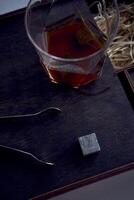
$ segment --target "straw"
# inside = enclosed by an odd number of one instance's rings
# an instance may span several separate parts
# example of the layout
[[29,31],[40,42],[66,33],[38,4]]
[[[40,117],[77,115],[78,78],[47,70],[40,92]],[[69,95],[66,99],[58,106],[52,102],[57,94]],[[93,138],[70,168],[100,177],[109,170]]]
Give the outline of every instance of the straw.
[[[130,66],[133,64],[134,64],[134,3],[130,4],[121,4],[119,5],[120,15],[120,22],[117,34],[107,51],[110,58],[112,62],[115,69],[116,70],[120,70]],[[100,16],[97,16],[96,19],[97,24],[102,31],[106,34],[106,26],[104,18]],[[112,22],[112,18],[114,14],[115,11],[109,7],[108,11],[107,9],[109,23],[110,22]]]

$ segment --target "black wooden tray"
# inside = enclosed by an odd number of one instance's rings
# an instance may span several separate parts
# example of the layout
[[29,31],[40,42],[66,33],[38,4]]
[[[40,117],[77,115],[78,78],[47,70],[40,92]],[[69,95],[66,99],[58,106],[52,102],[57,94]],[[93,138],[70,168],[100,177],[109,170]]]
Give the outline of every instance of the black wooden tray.
[[132,64],[132,66],[124,70],[118,74],[119,77],[126,93],[129,100],[134,110],[134,67]]
[[[104,65],[103,74],[100,80],[79,89],[72,89],[62,85],[58,86],[51,83],[40,64],[39,59],[27,37],[24,26],[23,15],[9,18],[2,21],[3,28],[1,37],[1,41],[3,52],[1,55],[2,62],[1,71],[1,78],[2,82],[1,87],[0,122],[8,127],[12,126],[16,128],[16,124],[19,127],[18,132],[22,132],[21,135],[9,129],[7,134],[1,132],[1,143],[0,141],[1,148],[9,147],[8,150],[18,150],[18,153],[28,153],[29,157],[33,155],[37,157],[38,161],[47,161],[47,157],[51,150],[45,150],[46,143],[53,149],[53,146],[57,146],[59,144],[50,144],[46,141],[52,138],[45,138],[45,134],[39,131],[35,137],[31,132],[35,124],[39,127],[42,122],[46,123],[46,128],[42,131],[46,130],[49,123],[49,119],[53,115],[47,116],[52,113],[43,113],[42,115],[30,117],[15,117],[13,116],[25,115],[38,112],[43,109],[50,107],[57,107],[63,110],[61,114],[51,121],[50,129],[52,129],[50,135],[53,135],[53,131],[55,133],[54,137],[58,138],[57,142],[61,140],[60,136],[58,137],[62,132],[66,131],[62,125],[63,122],[60,122],[54,126],[55,121],[60,118],[64,118],[70,124],[68,115],[71,114],[72,120],[76,123],[75,121],[77,109],[72,112],[68,110],[68,108],[73,109],[75,100],[77,104],[84,98],[90,100],[87,106],[95,106],[97,109],[97,103],[94,105],[93,99],[101,97],[100,99],[112,88],[114,77],[112,66],[108,60]],[[57,125],[63,129],[59,128],[60,132],[55,131]],[[28,127],[28,131],[25,131],[24,124]],[[90,114],[91,116],[97,111],[93,110]],[[79,116],[81,120],[81,110]],[[59,154],[60,152],[60,144],[59,146]],[[80,121],[78,126],[81,126]],[[55,151],[51,153],[55,154]]]
[[125,74],[130,86],[133,93],[134,93],[134,66],[124,71]]

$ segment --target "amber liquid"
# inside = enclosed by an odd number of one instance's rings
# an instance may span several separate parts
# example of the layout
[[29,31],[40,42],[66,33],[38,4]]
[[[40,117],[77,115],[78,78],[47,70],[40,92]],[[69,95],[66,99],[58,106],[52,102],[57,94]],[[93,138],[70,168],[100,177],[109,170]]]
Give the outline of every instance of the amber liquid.
[[[48,53],[63,58],[79,58],[88,56],[94,53],[99,50],[102,46],[101,40],[94,38],[88,31],[88,38],[87,36],[87,32],[85,32],[85,30],[86,29],[84,23],[80,20],[75,20],[67,22],[63,25],[53,29],[47,32]],[[98,79],[99,70],[98,72],[96,69],[95,73],[83,73],[79,72],[82,70],[77,70],[73,69],[70,71],[65,69],[60,69],[60,65],[58,68],[52,66],[47,69],[47,70],[52,81],[56,83],[63,83],[74,87],[78,87],[94,80]],[[104,61],[100,61],[97,65],[102,65]],[[82,33],[80,30],[84,30]],[[75,65],[71,66],[75,68]],[[100,69],[100,66],[97,67]]]

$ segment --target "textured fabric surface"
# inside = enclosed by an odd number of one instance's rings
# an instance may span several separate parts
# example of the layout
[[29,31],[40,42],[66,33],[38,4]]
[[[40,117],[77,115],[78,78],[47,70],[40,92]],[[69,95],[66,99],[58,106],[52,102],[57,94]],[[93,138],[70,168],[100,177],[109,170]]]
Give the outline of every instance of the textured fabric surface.
[[[25,156],[0,149],[0,199],[6,200],[10,199],[19,200],[24,200],[36,195],[65,185],[86,177],[92,176],[100,173],[128,163],[134,160],[134,133],[134,115],[133,111],[117,76],[113,75],[112,66],[108,60],[105,64],[102,79],[97,81],[78,90],[52,84],[49,80],[39,62],[38,57],[33,47],[27,38],[24,27],[24,15],[5,20],[1,22],[0,35],[0,115],[15,114],[24,114],[38,111],[49,106],[56,106],[62,109],[62,113],[53,117],[51,114],[45,114],[38,118],[6,120],[0,120],[0,144],[31,152],[43,160],[55,162],[56,166],[50,167],[42,166]],[[101,149],[100,153],[83,158],[78,142],[78,137],[92,133],[96,133]]]

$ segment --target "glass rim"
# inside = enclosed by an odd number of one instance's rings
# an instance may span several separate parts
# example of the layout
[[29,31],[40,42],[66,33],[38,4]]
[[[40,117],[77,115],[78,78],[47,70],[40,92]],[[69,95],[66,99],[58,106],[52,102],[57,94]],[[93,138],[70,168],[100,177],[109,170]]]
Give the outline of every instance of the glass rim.
[[105,43],[102,48],[101,48],[93,53],[87,56],[76,58],[64,58],[56,56],[45,51],[40,47],[39,46],[32,37],[29,31],[27,20],[28,18],[28,14],[30,7],[30,5],[33,0],[30,0],[27,6],[25,13],[24,21],[27,35],[31,42],[37,50],[43,54],[44,54],[49,57],[55,60],[57,60],[67,62],[72,62],[83,61],[91,58],[97,55],[98,54],[103,52],[103,54],[106,50],[106,47],[105,49],[107,42],[107,40]]

